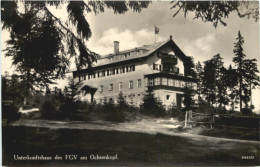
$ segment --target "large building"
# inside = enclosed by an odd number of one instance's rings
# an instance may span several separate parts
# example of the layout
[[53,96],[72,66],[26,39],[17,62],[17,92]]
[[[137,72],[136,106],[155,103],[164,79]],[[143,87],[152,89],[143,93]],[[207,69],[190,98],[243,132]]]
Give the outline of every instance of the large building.
[[74,81],[82,81],[83,85],[81,89],[84,93],[82,95],[84,99],[91,102],[95,101],[98,103],[104,102],[104,100],[117,102],[118,96],[121,91],[126,101],[133,104],[138,105],[142,102],[142,99],[148,87],[152,90],[154,94],[165,106],[167,108],[171,106],[181,107],[181,103],[183,95],[184,87],[188,87],[192,89],[196,92],[197,83],[197,79],[187,76],[185,73],[185,61],[187,57],[173,41],[171,37],[166,41],[134,48],[129,50],[119,51],[119,41],[114,41],[114,53],[100,58],[93,66],[93,70],[90,74],[87,69],[73,72]]

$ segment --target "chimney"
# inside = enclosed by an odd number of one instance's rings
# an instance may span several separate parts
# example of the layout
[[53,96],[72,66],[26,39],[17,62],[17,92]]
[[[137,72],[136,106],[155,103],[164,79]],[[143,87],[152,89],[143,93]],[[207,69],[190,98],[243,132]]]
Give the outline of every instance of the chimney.
[[115,55],[119,53],[119,42],[118,41],[114,41],[114,53]]

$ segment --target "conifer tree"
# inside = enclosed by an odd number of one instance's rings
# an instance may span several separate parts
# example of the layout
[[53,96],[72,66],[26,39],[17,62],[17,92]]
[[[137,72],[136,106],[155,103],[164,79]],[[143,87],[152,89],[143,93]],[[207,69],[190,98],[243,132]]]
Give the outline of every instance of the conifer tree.
[[242,91],[244,83],[243,82],[244,77],[245,73],[244,66],[244,59],[246,55],[244,53],[243,49],[244,39],[241,35],[240,30],[238,33],[238,37],[236,38],[237,42],[235,44],[234,42],[234,47],[235,47],[233,51],[235,55],[233,59],[233,61],[235,64],[237,68],[237,72],[239,80],[239,101],[240,111],[241,113],[242,107]]
[[119,95],[118,96],[117,102],[119,109],[126,109],[128,106],[127,102],[126,102],[122,92],[120,91]]
[[141,111],[145,114],[151,115],[154,116],[164,116],[166,113],[161,101],[160,101],[154,97],[154,94],[153,94],[151,89],[149,87],[146,91],[146,92],[142,100],[143,102],[140,106]]
[[195,67],[196,72],[198,81],[197,84],[197,88],[199,99],[200,101],[201,97],[202,90],[203,84],[202,83],[203,73],[203,69],[201,64],[199,60]]
[[250,99],[250,106],[252,106],[252,89],[253,89],[258,86],[260,86],[260,80],[258,75],[259,71],[257,67],[257,60],[255,59],[246,59],[244,60],[245,72],[245,80],[247,84],[244,85],[248,88],[246,90],[248,94],[249,100],[247,97],[245,100],[245,105],[247,109],[248,107],[248,102]]

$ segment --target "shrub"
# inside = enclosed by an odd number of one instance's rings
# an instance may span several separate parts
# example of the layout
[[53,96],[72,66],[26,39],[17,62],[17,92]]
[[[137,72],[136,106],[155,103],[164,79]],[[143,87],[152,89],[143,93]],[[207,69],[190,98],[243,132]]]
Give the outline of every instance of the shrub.
[[252,109],[246,108],[242,108],[241,113],[242,111],[242,115],[246,116],[250,116],[253,115]]
[[176,118],[180,121],[183,121],[185,117],[185,111],[181,111],[181,110],[175,107],[171,107],[167,112],[170,117],[172,117]]
[[210,110],[211,112],[213,108],[211,107],[213,106],[211,106],[205,101],[200,98],[198,104],[198,106],[195,111],[198,112],[202,113],[206,113],[209,114],[210,112]]
[[145,115],[148,115],[157,117],[161,117],[166,115],[166,112],[162,104],[162,102],[155,98],[154,95],[150,89],[149,88],[145,95],[143,99],[143,103],[140,105],[141,113]]
[[41,117],[45,119],[55,119],[57,118],[57,114],[58,114],[55,106],[51,101],[47,101],[45,102],[44,102],[42,106],[40,112],[41,110]]
[[105,118],[106,121],[117,122],[124,122],[125,120],[125,114],[124,112],[119,110],[115,108],[112,110],[107,111]]
[[18,108],[13,105],[7,105],[3,104],[2,107],[2,119],[7,119],[7,126],[10,122],[18,120],[21,116],[21,113],[18,112]]
[[65,103],[62,105],[61,106],[59,110],[62,113],[60,113],[62,117],[63,118],[72,119],[73,115],[73,114],[77,113],[79,106],[80,105],[76,102],[69,100],[65,100]]

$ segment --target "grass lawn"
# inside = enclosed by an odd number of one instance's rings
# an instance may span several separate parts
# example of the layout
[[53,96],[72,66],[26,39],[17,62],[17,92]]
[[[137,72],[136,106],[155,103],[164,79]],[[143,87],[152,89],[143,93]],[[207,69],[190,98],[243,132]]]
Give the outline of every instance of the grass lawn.
[[[169,136],[161,134],[152,135],[143,133],[125,132],[112,131],[94,130],[64,129],[52,130],[45,128],[41,128],[21,127],[3,127],[3,165],[22,165],[27,166],[44,165],[48,166],[67,165],[77,165],[81,166],[92,165],[109,165],[113,166],[118,165],[189,165],[250,165],[254,166],[259,165],[259,144],[253,143],[243,143],[228,141],[219,141],[203,139],[190,139],[186,137]],[[90,154],[107,155],[113,155],[118,154],[118,160],[73,160],[75,161],[64,160],[65,154],[75,154],[79,156],[86,156],[89,158]],[[13,159],[14,155],[24,156],[29,155],[31,156],[36,155],[52,156],[59,155],[64,159],[60,161],[28,161],[24,160],[18,161]],[[242,159],[241,156],[254,156],[254,159]]]

